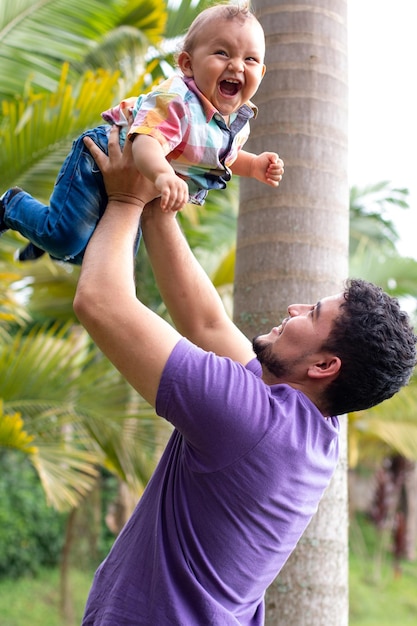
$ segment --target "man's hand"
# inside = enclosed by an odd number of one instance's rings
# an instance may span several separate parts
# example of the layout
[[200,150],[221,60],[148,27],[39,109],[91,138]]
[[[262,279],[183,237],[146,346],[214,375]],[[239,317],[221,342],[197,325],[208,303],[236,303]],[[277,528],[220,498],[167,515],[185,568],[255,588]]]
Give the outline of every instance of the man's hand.
[[123,152],[120,147],[119,140],[120,127],[112,126],[110,133],[108,144],[108,156],[98,147],[90,137],[85,137],[83,141],[97,164],[102,173],[109,201],[115,201],[123,203],[134,204],[142,207],[157,196],[158,192],[150,181],[139,173],[134,164],[132,153],[132,146],[130,140],[126,141]]

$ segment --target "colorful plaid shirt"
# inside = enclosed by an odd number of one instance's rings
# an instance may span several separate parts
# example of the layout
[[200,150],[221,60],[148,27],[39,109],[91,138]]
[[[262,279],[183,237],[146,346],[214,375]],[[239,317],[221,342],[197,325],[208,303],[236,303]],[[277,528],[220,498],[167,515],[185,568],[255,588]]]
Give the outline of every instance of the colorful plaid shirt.
[[228,127],[222,116],[199,90],[192,79],[175,76],[159,84],[152,92],[124,100],[119,105],[102,113],[104,121],[122,126],[127,126],[127,112],[132,112],[135,119],[128,135],[130,139],[136,134],[144,134],[152,136],[161,144],[164,154],[177,174],[187,182],[190,196],[189,201],[195,204],[203,204],[209,189],[224,189],[231,176],[230,167],[237,157],[239,151],[247,140],[250,132],[249,120],[257,115],[257,108],[249,101],[243,105],[231,116]]

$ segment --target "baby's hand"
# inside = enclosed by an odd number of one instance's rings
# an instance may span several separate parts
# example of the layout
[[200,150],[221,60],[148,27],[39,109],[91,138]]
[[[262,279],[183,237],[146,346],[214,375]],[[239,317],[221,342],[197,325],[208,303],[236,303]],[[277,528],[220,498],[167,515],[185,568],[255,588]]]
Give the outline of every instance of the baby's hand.
[[284,173],[284,164],[283,162],[276,153],[264,152],[255,157],[252,164],[252,176],[261,182],[276,187],[278,187]]
[[161,173],[156,178],[154,182],[155,186],[161,193],[161,209],[166,212],[171,211],[177,211],[182,209],[189,199],[189,191],[186,183],[174,173]]

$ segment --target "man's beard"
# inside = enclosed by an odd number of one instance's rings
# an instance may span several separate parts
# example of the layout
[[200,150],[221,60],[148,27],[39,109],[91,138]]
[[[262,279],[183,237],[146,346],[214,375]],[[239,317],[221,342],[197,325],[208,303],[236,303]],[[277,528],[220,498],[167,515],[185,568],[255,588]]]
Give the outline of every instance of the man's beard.
[[252,346],[258,360],[261,364],[264,367],[272,374],[279,379],[285,379],[291,372],[293,363],[280,358],[280,357],[273,353],[272,346],[271,344],[260,341],[260,336],[256,336],[252,341]]

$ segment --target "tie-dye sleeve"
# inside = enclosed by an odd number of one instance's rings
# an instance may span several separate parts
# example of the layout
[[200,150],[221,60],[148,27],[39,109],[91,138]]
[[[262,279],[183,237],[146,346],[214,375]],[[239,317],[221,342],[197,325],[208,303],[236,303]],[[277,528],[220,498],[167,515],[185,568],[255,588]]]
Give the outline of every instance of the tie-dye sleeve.
[[127,126],[129,113],[133,112],[136,105],[137,99],[136,97],[133,97],[125,99],[116,106],[103,112],[102,115],[103,118],[106,122],[120,126]]
[[142,134],[149,135],[155,138],[161,145],[165,155],[169,154],[182,143],[186,141],[189,118],[187,107],[180,95],[174,93],[160,92],[153,92],[142,98],[141,105],[136,115],[132,126],[129,132],[129,138],[136,134]]

